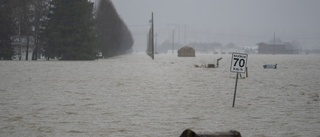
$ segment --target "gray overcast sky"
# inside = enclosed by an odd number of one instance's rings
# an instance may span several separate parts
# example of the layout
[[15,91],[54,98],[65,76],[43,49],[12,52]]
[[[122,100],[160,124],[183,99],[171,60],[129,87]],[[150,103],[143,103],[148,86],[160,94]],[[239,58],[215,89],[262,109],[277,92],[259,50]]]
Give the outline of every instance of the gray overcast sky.
[[146,47],[146,39],[152,12],[154,13],[155,29],[155,33],[157,33],[157,45],[160,45],[163,41],[168,40],[172,41],[173,29],[175,33],[175,42],[179,42],[183,44],[191,42],[219,42],[225,45],[231,42],[238,46],[254,46],[260,42],[268,42],[272,38],[274,33],[283,41],[290,42],[297,39],[305,48],[315,48],[320,42],[320,0],[112,0],[119,14],[128,26],[134,36],[135,41],[134,50],[144,51]]

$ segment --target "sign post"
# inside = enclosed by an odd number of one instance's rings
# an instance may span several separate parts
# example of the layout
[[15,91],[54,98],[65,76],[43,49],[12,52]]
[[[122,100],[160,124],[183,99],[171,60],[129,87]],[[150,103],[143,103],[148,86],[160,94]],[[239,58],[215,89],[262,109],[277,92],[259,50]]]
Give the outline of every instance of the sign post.
[[236,78],[236,80],[234,92],[233,103],[232,107],[234,107],[235,103],[236,93],[237,89],[238,77],[239,73],[237,73]]
[[234,94],[233,103],[232,107],[234,107],[235,103],[236,93],[238,81],[238,77],[239,73],[245,73],[246,69],[248,55],[243,53],[232,53],[232,57],[231,62],[230,71],[233,72],[237,73],[236,76],[236,80]]

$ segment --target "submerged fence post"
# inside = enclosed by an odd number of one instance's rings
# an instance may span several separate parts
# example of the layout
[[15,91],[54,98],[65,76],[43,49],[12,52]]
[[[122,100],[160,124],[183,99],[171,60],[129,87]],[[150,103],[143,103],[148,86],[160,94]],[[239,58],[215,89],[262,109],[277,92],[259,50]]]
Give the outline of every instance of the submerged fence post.
[[248,67],[246,67],[246,76],[248,79]]

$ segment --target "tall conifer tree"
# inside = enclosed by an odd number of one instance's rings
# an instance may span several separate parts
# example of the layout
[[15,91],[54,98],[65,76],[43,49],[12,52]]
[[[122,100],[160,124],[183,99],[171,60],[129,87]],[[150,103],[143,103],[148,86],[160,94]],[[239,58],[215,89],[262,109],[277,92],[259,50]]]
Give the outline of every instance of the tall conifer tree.
[[12,43],[11,38],[14,34],[14,24],[12,16],[12,8],[10,7],[9,0],[1,0],[0,3],[0,61],[1,59],[6,60],[12,60],[12,59],[14,55],[14,50],[11,44]]
[[132,47],[134,42],[132,35],[129,29],[122,19],[121,19],[116,10],[111,0],[100,0],[97,8],[96,15],[96,24],[97,42],[104,57],[109,57],[124,54],[129,53],[132,51]]
[[93,17],[93,4],[87,0],[52,0],[52,4],[47,20],[47,24],[45,28],[45,34],[47,39],[46,44],[44,47],[45,52],[45,56],[51,58],[55,57],[62,60],[91,60],[95,59],[98,51],[95,41],[96,34],[95,36]]

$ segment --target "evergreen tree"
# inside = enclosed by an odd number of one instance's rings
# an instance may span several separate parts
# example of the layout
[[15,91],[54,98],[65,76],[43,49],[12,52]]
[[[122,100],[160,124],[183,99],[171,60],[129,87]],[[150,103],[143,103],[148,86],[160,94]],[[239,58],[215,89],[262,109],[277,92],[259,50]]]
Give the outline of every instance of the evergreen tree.
[[14,34],[14,28],[10,5],[9,2],[11,0],[1,0],[0,3],[0,61],[1,59],[6,60],[12,60],[12,59],[14,55],[14,50],[11,44],[12,43],[11,38]]
[[32,60],[36,60],[40,57],[42,45],[43,45],[44,39],[43,35],[44,33],[44,26],[46,22],[47,16],[49,12],[50,2],[52,0],[30,0],[32,6],[31,11],[31,15],[32,21],[31,23],[33,27],[32,35],[34,39],[34,48],[32,54]]
[[95,43],[95,39],[96,35],[94,30],[93,13],[93,4],[87,0],[52,0],[51,7],[47,20],[48,21],[45,27],[45,34],[47,39],[46,44],[44,48],[45,52],[44,54],[49,58],[53,58],[55,57],[61,60],[91,60],[95,59],[97,55],[98,49]]
[[10,14],[11,14],[14,21],[14,30],[15,38],[18,39],[19,39],[19,44],[15,45],[16,51],[20,61],[22,58],[22,53],[25,45],[22,45],[20,40],[26,38],[27,38],[26,52],[28,55],[29,41],[29,37],[32,30],[31,24],[30,11],[31,7],[30,0],[10,0],[9,4],[10,6]]
[[127,26],[118,14],[111,0],[100,0],[96,12],[96,24],[97,42],[102,53],[103,57],[109,57],[128,53],[132,51],[132,47],[134,42],[133,39],[132,35]]

